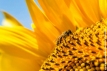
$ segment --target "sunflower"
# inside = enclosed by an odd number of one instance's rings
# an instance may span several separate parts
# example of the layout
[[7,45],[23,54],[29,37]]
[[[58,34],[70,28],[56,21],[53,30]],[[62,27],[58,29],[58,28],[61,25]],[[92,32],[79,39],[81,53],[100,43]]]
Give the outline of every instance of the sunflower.
[[[107,5],[107,0],[56,0],[38,0],[42,8],[42,10],[39,9],[35,3],[34,0],[26,0],[26,2],[34,24],[32,24],[33,31],[26,28],[22,25],[13,17],[7,13],[3,11],[5,18],[2,26],[0,26],[0,54],[0,71],[51,71],[74,71],[78,70],[83,71],[92,70],[90,71],[102,70],[106,69],[106,59],[105,57],[107,49],[106,50],[107,44],[106,45],[107,37],[106,39],[107,33]],[[60,34],[64,32],[62,35]],[[57,42],[55,42],[56,40],[57,38]]]

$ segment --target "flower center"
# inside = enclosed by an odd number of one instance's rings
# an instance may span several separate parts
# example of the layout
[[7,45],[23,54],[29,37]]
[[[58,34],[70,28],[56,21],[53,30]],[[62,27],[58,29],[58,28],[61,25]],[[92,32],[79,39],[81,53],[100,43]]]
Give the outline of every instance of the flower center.
[[97,24],[93,25],[90,27],[85,28],[81,29],[79,29],[75,32],[73,33],[69,30],[67,31],[62,35],[61,36],[58,40],[56,46],[54,50],[46,60],[41,67],[40,71],[77,71],[75,70],[84,71],[89,71],[87,70],[94,71],[104,71],[107,65],[105,62],[106,56],[107,46],[106,42],[107,44],[107,30],[106,32],[107,28],[107,20],[102,20],[102,22],[98,22]]

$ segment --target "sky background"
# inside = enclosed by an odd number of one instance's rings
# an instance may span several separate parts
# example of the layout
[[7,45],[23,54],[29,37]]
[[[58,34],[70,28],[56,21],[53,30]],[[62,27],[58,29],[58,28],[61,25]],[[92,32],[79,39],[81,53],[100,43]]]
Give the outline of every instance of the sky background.
[[[5,11],[12,15],[13,16],[26,27],[30,29],[31,29],[31,25],[32,21],[27,7],[25,0],[0,0],[0,9],[1,11]],[[1,12],[0,13],[0,26],[2,21],[3,20],[3,16]],[[38,4],[36,5],[39,5],[37,1],[37,0],[34,1]]]

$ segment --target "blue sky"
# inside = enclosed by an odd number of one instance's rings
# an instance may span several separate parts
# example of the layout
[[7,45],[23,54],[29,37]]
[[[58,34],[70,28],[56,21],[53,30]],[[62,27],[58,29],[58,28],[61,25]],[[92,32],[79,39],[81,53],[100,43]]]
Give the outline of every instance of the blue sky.
[[[25,0],[0,0],[0,10],[6,11],[7,12],[13,16],[19,21],[26,27],[30,29],[31,29],[31,26],[30,25],[32,22],[31,18],[26,5]],[[0,11],[0,24],[1,24],[3,17],[2,13]],[[37,0],[34,1],[37,3]]]

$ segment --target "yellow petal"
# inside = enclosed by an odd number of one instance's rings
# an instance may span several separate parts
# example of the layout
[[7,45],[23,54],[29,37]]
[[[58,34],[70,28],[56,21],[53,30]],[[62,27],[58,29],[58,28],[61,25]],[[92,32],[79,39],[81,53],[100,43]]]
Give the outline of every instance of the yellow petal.
[[21,26],[23,25],[19,23],[16,19],[6,12],[2,11],[4,12],[2,12],[5,18],[4,19],[2,23],[3,26],[10,26],[8,27],[17,26]]
[[73,0],[73,1],[76,6],[82,13],[85,17],[87,19],[93,23],[95,23],[101,19],[100,16],[99,9],[99,5],[98,0],[93,0],[95,1],[91,0],[84,0],[86,1],[82,0]]
[[9,27],[6,27],[0,26],[0,49],[9,54],[12,55],[24,58],[35,58],[35,55],[37,57],[41,57],[41,58],[46,56],[46,53],[43,49],[42,51],[42,47],[40,48],[38,48],[38,45],[35,34],[33,34],[35,33],[25,28],[21,27],[11,27],[13,28]]
[[[49,38],[46,36],[45,35],[43,36],[42,32],[40,32],[40,30],[38,30],[34,24],[31,24],[32,28],[35,29],[35,35],[36,35],[36,38],[38,43],[38,47],[41,48],[43,50],[48,53],[46,55],[50,54],[54,46],[54,44],[52,43],[52,41],[49,40]],[[44,38],[45,37],[45,38]],[[42,47],[42,48],[41,47]],[[47,49],[48,49],[48,50]]]
[[[70,22],[69,23],[67,22],[68,24],[72,24],[70,25],[71,26],[71,30],[76,30],[76,27],[81,27],[82,26],[82,27],[85,26],[86,27],[87,24],[83,22],[79,23],[79,21],[77,21],[77,18],[78,20],[82,20],[83,21],[83,20],[79,11],[78,12],[74,5],[72,4],[71,7],[69,8],[69,6],[66,6],[70,4],[73,3],[70,0],[65,0],[68,1],[70,3],[66,5],[66,2],[64,0],[55,0],[56,3],[56,2],[61,12],[63,13],[66,17],[65,18],[68,18]],[[58,5],[58,4],[61,4],[61,5]],[[62,20],[65,20],[65,19],[62,19]],[[71,11],[71,9],[73,10]],[[70,8],[72,8],[70,9]]]
[[76,25],[72,23],[68,17],[68,15],[66,15],[67,13],[70,14],[70,12],[68,12],[67,8],[63,1],[61,0],[62,1],[58,0],[39,0],[39,2],[41,6],[45,12],[47,16],[49,19],[50,20],[51,20],[56,27],[62,32],[64,32],[66,30],[71,29],[73,31],[77,30],[76,29],[75,25],[76,27]]
[[[70,21],[69,24],[73,24],[69,26],[72,26],[72,30],[75,29],[73,25],[77,26],[80,27],[84,27],[89,26],[93,24],[94,24],[100,20],[101,20],[101,17],[99,11],[100,13],[99,9],[99,5],[98,0],[93,0],[95,1],[91,0],[86,1],[82,0],[46,0],[48,1],[39,0],[39,2],[46,14],[53,23],[54,21],[54,24],[58,24],[62,21],[60,20],[65,20],[66,22],[67,24],[68,22],[66,21]],[[64,16],[64,19],[62,19],[62,16]],[[61,27],[63,28],[62,25]]]
[[97,22],[101,19],[99,11],[99,7],[98,0],[93,0],[95,1],[91,0],[84,0],[86,1],[82,0],[74,0],[68,1],[70,0],[64,0],[69,9],[71,13],[71,15],[69,16],[73,17],[74,21],[75,19],[74,24],[76,20],[77,22],[79,25],[79,26],[84,27],[89,26],[96,23]]
[[41,59],[34,59],[20,58],[15,56],[11,56],[7,54],[2,54],[0,62],[0,71],[38,71],[40,68],[40,62],[42,65],[41,60],[43,59],[39,58]]
[[[61,33],[61,32],[57,30],[59,29],[55,29],[57,28],[53,25],[52,24],[47,18],[40,10],[36,5],[34,1],[32,0],[26,0],[27,5],[31,15],[34,25],[33,26],[35,25],[36,29],[35,27],[35,33],[37,37],[38,38],[36,38],[38,42],[40,45],[40,46],[44,47],[45,50],[49,52],[50,52],[50,51],[50,49],[51,51],[54,46],[54,41]],[[46,44],[47,47],[45,47]],[[43,44],[44,42],[44,46]],[[48,48],[49,50],[47,50]]]
[[36,25],[35,27],[34,23],[31,24],[32,29],[36,29]]
[[2,60],[1,62],[2,57],[0,52],[0,71],[1,71],[1,64]]
[[99,6],[102,17],[103,18],[107,18],[107,0],[99,0]]

